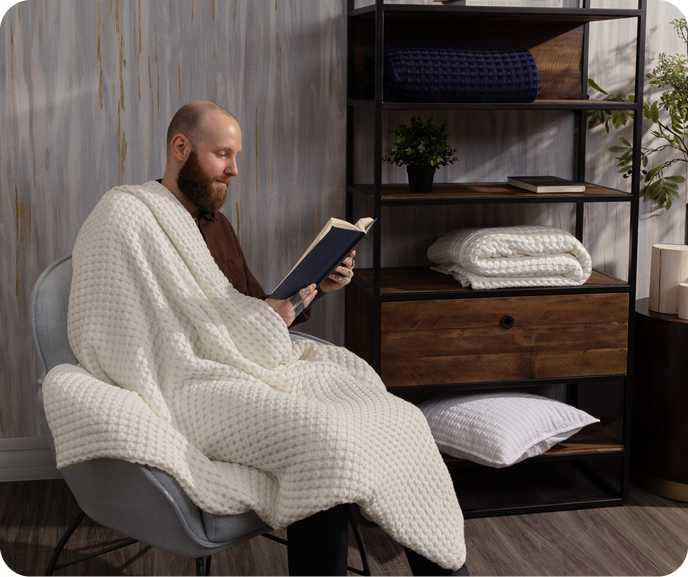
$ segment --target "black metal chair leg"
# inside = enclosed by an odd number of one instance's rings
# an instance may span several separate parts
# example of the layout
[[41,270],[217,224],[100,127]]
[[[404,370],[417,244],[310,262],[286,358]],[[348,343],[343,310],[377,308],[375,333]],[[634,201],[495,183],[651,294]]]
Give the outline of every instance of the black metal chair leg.
[[195,559],[196,563],[196,575],[199,577],[203,577],[205,573],[204,570],[204,561],[202,557],[200,557]]
[[81,510],[72,524],[63,535],[52,555],[48,566],[46,570],[46,576],[50,576],[53,575],[58,558],[67,542],[85,517],[85,513]]
[[353,506],[350,506],[349,511],[349,517],[360,554],[363,567],[362,573],[349,567],[348,569],[365,576],[371,576],[370,568],[368,563],[366,550],[363,541],[360,531],[358,520],[354,511]]
[[210,574],[211,556],[208,556],[206,559],[205,572],[205,576],[208,577]]

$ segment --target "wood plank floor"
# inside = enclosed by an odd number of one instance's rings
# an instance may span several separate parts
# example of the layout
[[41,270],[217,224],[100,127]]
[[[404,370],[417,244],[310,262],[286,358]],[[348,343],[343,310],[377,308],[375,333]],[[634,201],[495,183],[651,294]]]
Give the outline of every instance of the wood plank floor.
[[[661,498],[632,485],[629,506],[466,520],[465,528],[468,556],[467,563],[472,575],[667,575],[678,569],[685,560],[688,549],[688,504]],[[79,510],[63,480],[24,482],[0,483],[0,550],[6,565],[20,575],[43,575],[55,544]],[[194,560],[178,557],[138,543],[124,549],[57,571],[55,575],[193,575],[195,571]],[[285,546],[260,537],[212,558],[212,575],[287,575],[287,560]],[[374,575],[411,575],[401,548],[376,526],[363,526],[362,530]],[[66,555],[72,558],[86,554],[104,543],[123,539],[122,535],[85,520],[65,548]],[[349,564],[356,567],[362,566],[351,534]],[[688,562],[682,571],[688,572]]]

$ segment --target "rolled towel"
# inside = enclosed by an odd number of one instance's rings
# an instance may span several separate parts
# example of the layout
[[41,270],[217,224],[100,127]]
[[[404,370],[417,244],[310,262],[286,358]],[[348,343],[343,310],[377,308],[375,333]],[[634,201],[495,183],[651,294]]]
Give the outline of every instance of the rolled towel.
[[590,255],[580,241],[567,231],[547,226],[537,225],[474,229],[462,229],[446,234],[429,247],[427,257],[438,265],[431,269],[446,274],[450,274],[465,287],[470,286],[475,289],[558,286],[577,286],[586,282],[592,271]]
[[[516,45],[477,45],[432,41],[395,41],[384,44],[383,85],[383,100],[417,102],[531,102],[537,99],[540,93],[540,78],[534,57],[526,48]],[[362,98],[374,98],[374,76],[375,48],[370,48],[364,55],[364,67],[371,74],[363,80],[360,88]]]

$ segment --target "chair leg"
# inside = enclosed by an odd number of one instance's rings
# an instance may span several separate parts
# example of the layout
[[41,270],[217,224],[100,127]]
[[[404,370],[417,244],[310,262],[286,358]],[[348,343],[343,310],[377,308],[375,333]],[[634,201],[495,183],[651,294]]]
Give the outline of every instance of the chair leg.
[[67,542],[85,517],[85,513],[81,510],[72,524],[63,535],[55,549],[52,555],[48,566],[46,570],[46,576],[50,576],[53,575],[58,558]]
[[348,569],[356,573],[367,576],[371,576],[370,569],[367,558],[367,554],[360,530],[358,520],[354,511],[353,506],[350,506],[349,511],[349,517],[360,554],[363,567],[362,573],[349,567]]
[[52,556],[45,574],[49,576],[55,571],[116,550],[138,542],[136,539],[128,539],[106,548],[69,561],[57,564],[58,559],[67,542],[78,526],[86,516],[84,512],[80,512],[75,520],[65,533],[58,544]]
[[205,571],[205,576],[208,577],[210,574],[210,568],[212,556],[208,556],[206,560]]
[[205,573],[204,570],[204,561],[202,557],[200,557],[195,559],[196,563],[196,573],[197,577],[203,577]]

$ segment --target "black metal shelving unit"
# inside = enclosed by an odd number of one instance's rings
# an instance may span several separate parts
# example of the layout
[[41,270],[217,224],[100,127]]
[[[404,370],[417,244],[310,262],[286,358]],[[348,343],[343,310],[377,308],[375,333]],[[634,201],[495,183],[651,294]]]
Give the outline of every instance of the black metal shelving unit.
[[[630,471],[629,461],[634,315],[636,284],[640,170],[633,170],[630,193],[589,184],[585,193],[538,195],[518,191],[502,183],[470,183],[436,184],[431,194],[422,195],[405,192],[402,185],[387,185],[382,182],[383,116],[389,110],[469,110],[548,111],[570,111],[576,118],[575,172],[577,180],[585,181],[586,111],[591,109],[630,110],[642,119],[642,99],[637,103],[617,103],[587,100],[588,27],[591,22],[634,18],[637,22],[635,77],[635,95],[643,94],[646,11],[645,0],[638,0],[637,9],[595,9],[585,0],[581,8],[482,7],[388,4],[381,0],[363,8],[355,8],[355,0],[347,0],[347,80],[346,217],[352,221],[355,202],[364,203],[378,221],[372,234],[372,268],[357,271],[354,285],[346,291],[358,290],[369,303],[369,362],[379,373],[381,366],[381,308],[383,303],[445,299],[622,293],[628,294],[628,347],[625,373],[613,375],[411,386],[391,388],[394,393],[412,399],[414,394],[467,390],[567,385],[567,401],[576,404],[579,386],[603,386],[614,383],[623,385],[623,429],[621,438],[609,443],[572,445],[564,451],[554,449],[542,456],[510,467],[515,474],[530,467],[550,468],[556,465],[572,466],[576,473],[557,473],[564,476],[580,474],[600,491],[596,495],[580,495],[573,500],[563,496],[555,502],[538,503],[464,506],[465,517],[475,517],[618,505],[627,503]],[[381,269],[383,207],[484,204],[568,203],[576,206],[575,234],[582,241],[585,204],[598,202],[630,204],[628,282],[598,272],[582,287],[509,289],[478,291],[445,284],[439,287],[419,281],[427,269]],[[419,103],[387,102],[383,100],[383,49],[389,22],[393,25],[406,19],[432,23],[435,18],[459,24],[521,25],[537,23],[543,29],[576,30],[581,39],[580,97],[524,103]],[[372,183],[354,183],[354,113],[364,110],[373,115],[374,128],[373,145],[374,165]],[[364,26],[375,45],[375,98],[368,100],[358,98],[355,60],[362,49],[359,26]],[[590,470],[588,461],[599,461],[605,458],[616,459],[619,465],[618,485],[612,485]],[[633,126],[633,167],[640,167],[641,121]],[[448,459],[447,464],[451,471],[464,471],[481,467]],[[483,466],[481,475],[494,474],[497,483],[504,470],[487,471]],[[515,43],[506,38],[503,43]]]

